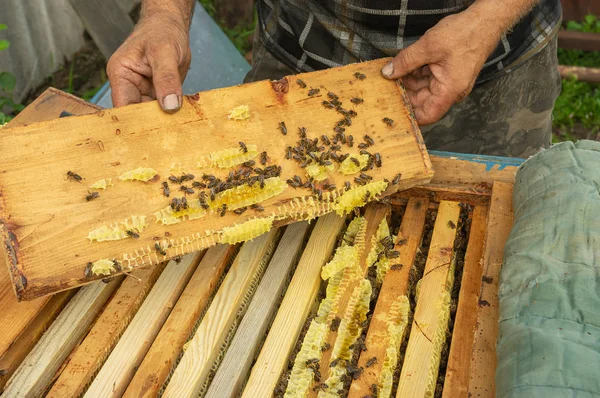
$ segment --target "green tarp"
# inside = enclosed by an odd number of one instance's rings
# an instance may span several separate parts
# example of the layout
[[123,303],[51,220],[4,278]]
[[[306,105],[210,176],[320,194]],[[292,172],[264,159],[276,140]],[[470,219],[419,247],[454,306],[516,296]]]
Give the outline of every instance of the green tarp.
[[504,262],[501,272],[499,295],[500,308],[496,379],[497,397],[587,397],[600,396],[600,142],[580,141],[557,144],[526,161],[517,173],[513,196],[514,224],[505,249]]

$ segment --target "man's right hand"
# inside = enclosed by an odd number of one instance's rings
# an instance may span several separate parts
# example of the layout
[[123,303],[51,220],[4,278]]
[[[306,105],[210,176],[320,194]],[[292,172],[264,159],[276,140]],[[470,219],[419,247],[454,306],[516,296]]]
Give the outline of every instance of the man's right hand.
[[190,15],[181,17],[176,13],[170,13],[164,10],[160,12],[153,12],[149,10],[144,13],[130,36],[111,57],[107,66],[107,73],[112,91],[112,100],[115,107],[157,99],[162,109],[166,112],[171,113],[180,109],[182,102],[182,83],[185,78],[191,62],[191,54],[188,31]]

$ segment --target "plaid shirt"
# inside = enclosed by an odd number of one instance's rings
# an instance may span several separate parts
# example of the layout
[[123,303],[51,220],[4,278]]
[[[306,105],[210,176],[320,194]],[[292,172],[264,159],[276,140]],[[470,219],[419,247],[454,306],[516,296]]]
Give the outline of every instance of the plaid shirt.
[[[389,56],[395,56],[400,50],[413,43],[445,16],[463,11],[476,0],[258,0],[257,8],[261,40],[268,51],[285,64],[298,72],[310,71]],[[559,28],[561,17],[560,0],[541,0],[511,31],[503,36],[498,46],[489,58],[478,78],[479,84],[504,72],[508,72],[541,50]]]

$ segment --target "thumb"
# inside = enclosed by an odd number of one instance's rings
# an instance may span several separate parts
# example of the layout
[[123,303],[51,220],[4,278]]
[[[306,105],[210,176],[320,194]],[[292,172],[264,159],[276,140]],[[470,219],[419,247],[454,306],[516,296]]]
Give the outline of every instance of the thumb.
[[382,69],[382,75],[388,79],[398,79],[408,74],[413,71],[426,65],[432,61],[428,56],[428,52],[422,40],[418,40],[418,41],[402,50],[387,64]]
[[170,46],[161,46],[160,50],[153,54],[149,59],[152,70],[152,78],[157,100],[164,111],[170,113],[176,112],[181,108],[182,100],[182,84],[178,69],[178,55],[175,49]]

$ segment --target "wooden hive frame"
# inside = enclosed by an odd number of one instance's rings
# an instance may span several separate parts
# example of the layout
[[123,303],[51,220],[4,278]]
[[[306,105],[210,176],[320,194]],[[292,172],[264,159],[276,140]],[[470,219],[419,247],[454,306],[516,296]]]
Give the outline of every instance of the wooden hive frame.
[[[49,391],[51,396],[74,396],[85,392],[105,365],[128,353],[126,346],[116,351],[120,337],[109,342],[106,353],[96,349],[95,339],[104,339],[93,330],[114,330],[115,335],[133,336],[144,330],[142,321],[135,321],[137,314],[151,313],[155,319],[148,335],[148,347],[139,347],[134,361],[128,360],[131,373],[119,378],[117,393],[99,392],[97,396],[141,395],[154,396],[162,390],[166,396],[194,396],[200,390],[213,397],[272,393],[288,365],[307,317],[316,310],[315,302],[324,286],[319,276],[321,268],[331,257],[347,222],[334,215],[320,218],[314,225],[286,227],[262,278],[251,283],[255,294],[240,313],[234,304],[229,311],[236,313],[233,322],[214,322],[215,328],[204,328],[227,338],[211,345],[210,351],[200,356],[188,350],[188,360],[178,361],[191,334],[202,330],[201,321],[210,321],[210,308],[228,301],[214,298],[225,281],[231,259],[241,263],[254,260],[251,254],[236,253],[234,248],[212,249],[179,273],[177,279],[154,293],[161,269],[130,277],[80,289],[80,293],[68,292],[20,304],[13,295],[6,273],[0,273],[0,304],[6,309],[0,316],[0,385],[10,397],[13,391],[32,396]],[[373,310],[376,314],[389,312],[391,295],[411,295],[410,266],[418,255],[422,231],[429,211],[450,218],[433,228],[449,230],[448,222],[456,219],[447,212],[462,203],[472,206],[471,210],[460,210],[471,222],[465,256],[461,285],[449,350],[442,360],[446,361],[442,394],[446,397],[465,397],[469,395],[493,396],[494,386],[498,275],[502,259],[502,251],[512,223],[511,196],[516,165],[499,159],[440,154],[431,156],[436,174],[430,184],[392,196],[392,219],[403,216],[398,236],[407,243],[399,246],[402,267],[386,274]],[[49,90],[15,121],[26,123],[28,118],[56,117],[61,111],[94,112],[94,108],[58,91]],[[215,358],[222,365],[189,374],[195,381],[180,395],[162,388],[162,382],[152,382],[157,374],[160,380],[189,380],[169,376],[175,364],[193,369],[203,357]],[[350,396],[366,396],[382,363],[376,362],[367,368],[366,363],[385,347],[374,345],[355,359],[365,370],[350,386]],[[163,300],[171,296],[169,310],[160,314],[141,309],[150,294]],[[71,384],[63,382],[84,352],[90,354],[90,367],[82,370]],[[410,319],[423,327],[427,317],[439,317],[439,313],[427,311],[428,301],[417,299],[417,306],[424,305]],[[404,335],[405,344],[418,354],[424,345],[413,339],[420,331],[413,325]],[[427,378],[411,374],[410,379],[400,374],[400,382],[425,391],[428,387]],[[420,374],[432,369],[412,354],[403,359]],[[364,335],[367,348],[382,325],[372,319]],[[120,309],[119,300],[133,294],[137,299]],[[421,289],[442,289],[443,285],[421,282]],[[41,348],[49,342],[63,342],[51,352]],[[440,259],[442,267],[427,275],[451,271]],[[108,318],[115,310],[119,314],[112,323]],[[106,369],[103,376],[116,382]],[[178,264],[173,262],[166,266],[175,269]],[[261,273],[259,264],[252,268]]]

